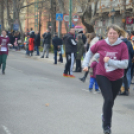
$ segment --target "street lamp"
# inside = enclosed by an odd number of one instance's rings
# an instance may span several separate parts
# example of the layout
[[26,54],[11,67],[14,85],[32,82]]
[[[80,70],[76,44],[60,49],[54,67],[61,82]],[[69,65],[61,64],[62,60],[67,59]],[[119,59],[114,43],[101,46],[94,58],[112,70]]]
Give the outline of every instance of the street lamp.
[[109,14],[109,18],[110,16],[112,20],[112,25],[114,22],[114,18],[115,12],[114,7]]

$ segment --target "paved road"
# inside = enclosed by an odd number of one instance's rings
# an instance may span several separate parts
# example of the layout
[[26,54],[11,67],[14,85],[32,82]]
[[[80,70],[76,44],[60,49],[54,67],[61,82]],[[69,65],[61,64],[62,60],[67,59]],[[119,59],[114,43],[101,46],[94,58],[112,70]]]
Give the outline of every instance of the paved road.
[[[83,84],[77,79],[83,75],[82,73],[75,74],[76,78],[66,78],[62,77],[62,74],[64,66],[63,64],[53,65],[53,60],[48,59],[30,58],[26,58],[23,53],[19,52],[10,52],[7,62],[6,75],[3,76],[0,71],[0,134],[102,134],[101,121],[101,112],[103,100],[101,94],[88,93],[88,80]],[[118,96],[114,107],[113,124],[113,129],[112,127],[113,134],[134,134],[134,91],[131,86],[131,93],[129,97],[122,96]]]

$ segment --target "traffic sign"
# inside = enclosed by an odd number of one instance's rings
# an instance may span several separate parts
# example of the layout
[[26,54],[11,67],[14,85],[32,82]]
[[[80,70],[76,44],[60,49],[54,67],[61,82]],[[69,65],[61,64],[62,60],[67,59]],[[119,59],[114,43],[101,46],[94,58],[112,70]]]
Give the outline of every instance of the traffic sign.
[[[72,20],[75,24],[80,18],[79,15],[75,14],[73,14],[72,16]],[[69,14],[65,14],[63,17],[63,19],[65,22],[69,22]]]
[[62,21],[63,19],[63,14],[61,13],[56,13],[56,20],[58,21]]
[[74,14],[72,18],[73,21],[76,22],[80,19],[79,16],[80,15]]
[[19,24],[13,24],[13,30],[18,31],[19,29]]
[[63,19],[65,22],[69,22],[69,14],[64,14]]

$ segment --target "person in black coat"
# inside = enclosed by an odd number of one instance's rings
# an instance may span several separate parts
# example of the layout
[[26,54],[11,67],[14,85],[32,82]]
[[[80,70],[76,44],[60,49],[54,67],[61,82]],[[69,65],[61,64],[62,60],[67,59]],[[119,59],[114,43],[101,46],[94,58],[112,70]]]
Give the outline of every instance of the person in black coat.
[[52,43],[54,47],[54,64],[57,64],[57,52],[59,51],[60,47],[62,44],[62,39],[57,36],[57,34],[56,32],[52,40]]
[[9,33],[10,44],[11,43],[14,47],[14,40],[13,33]]
[[37,30],[35,37],[35,48],[37,52],[37,56],[39,56],[39,52],[40,40],[40,34]]
[[64,43],[65,45],[66,59],[65,69],[63,75],[65,77],[69,77],[74,78],[75,76],[73,74],[73,68],[75,57],[75,55],[77,51],[77,44],[75,40],[75,30],[74,28],[70,28],[70,32],[66,34],[63,38]]
[[48,28],[45,34],[44,32],[43,38],[44,36],[43,46],[44,44],[43,55],[42,54],[41,58],[45,58],[44,57],[46,51],[46,58],[50,57],[49,56],[49,52],[51,41],[51,34],[49,29]]
[[121,89],[121,91],[120,95],[129,95],[129,90],[131,82],[131,75],[132,61],[134,54],[133,48],[131,43],[127,38],[123,38],[122,41],[126,43],[128,49],[129,57],[129,62],[128,67],[126,70],[125,68],[123,82],[124,84]]

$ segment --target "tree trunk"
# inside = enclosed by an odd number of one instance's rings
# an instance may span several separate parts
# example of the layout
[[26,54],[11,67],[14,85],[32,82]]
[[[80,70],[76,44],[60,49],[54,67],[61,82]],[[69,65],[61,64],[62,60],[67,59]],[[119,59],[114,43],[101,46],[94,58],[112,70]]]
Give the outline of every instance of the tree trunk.
[[51,24],[52,28],[51,31],[52,37],[55,31],[56,33],[56,1],[55,0],[51,0]]
[[[59,7],[61,14],[62,12],[64,16],[65,13],[66,15],[64,7],[64,3],[63,0],[58,0]],[[64,23],[65,27],[67,33],[68,31],[68,25],[64,20]],[[62,26],[62,23],[59,24],[61,24],[60,27]]]
[[121,11],[121,19],[122,19],[121,23],[121,27],[125,30],[126,24],[126,20],[125,22],[126,18],[126,0],[122,0],[122,6],[123,4]]
[[42,11],[39,11],[39,33],[40,33],[42,25],[41,23]]
[[86,28],[86,32],[89,33],[94,32],[94,28],[93,25],[87,23],[84,18],[85,16],[86,13],[87,15],[87,11],[85,11],[82,16],[81,18],[82,22],[82,23]]
[[7,17],[8,26],[9,28],[7,29],[11,31],[13,26],[13,20],[10,15],[10,14],[9,1],[7,0],[5,0],[7,9]]
[[0,0],[0,16],[1,24],[0,22],[1,26],[1,30],[5,29],[4,22],[4,0]]
[[13,0],[13,20],[14,22],[17,18],[18,20],[18,0]]

